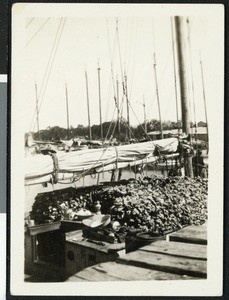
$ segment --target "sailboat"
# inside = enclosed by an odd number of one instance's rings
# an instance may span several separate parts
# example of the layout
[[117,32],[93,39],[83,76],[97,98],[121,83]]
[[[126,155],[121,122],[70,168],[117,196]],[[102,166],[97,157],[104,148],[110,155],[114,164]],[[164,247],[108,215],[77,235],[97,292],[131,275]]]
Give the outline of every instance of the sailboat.
[[[192,157],[188,154],[191,150],[190,142],[188,139],[190,132],[190,122],[188,113],[189,109],[187,101],[187,93],[185,72],[181,69],[185,68],[184,55],[184,46],[180,35],[181,17],[175,17],[175,21],[178,44],[177,51],[181,66],[179,69],[180,80],[183,84],[180,84],[181,91],[182,117],[183,130],[186,135],[183,139],[179,134],[178,136],[164,139],[162,125],[161,126],[161,135],[162,139],[153,141],[116,146],[106,146],[95,149],[88,149],[75,152],[51,154],[45,157],[43,156],[29,157],[25,163],[25,185],[30,185],[49,182],[56,183],[68,180],[72,182],[76,181],[85,176],[110,171],[120,170],[125,168],[151,164],[158,162],[163,159],[167,162],[167,166],[170,159],[172,166],[183,154],[183,162],[185,166],[186,175],[191,177],[193,176],[192,167]],[[89,135],[89,139],[92,141],[90,121],[90,114],[88,109]],[[124,89],[128,107],[127,80],[125,75],[125,89]],[[86,78],[87,98],[88,107],[89,109],[89,103],[87,73],[85,73]],[[156,60],[154,54],[154,70],[156,76]],[[100,69],[98,66],[98,79],[100,85]],[[156,85],[158,104],[159,106],[158,88]],[[102,128],[101,126],[101,143],[103,143]],[[99,100],[101,105],[101,96],[99,90]],[[100,113],[100,126],[102,124]],[[131,137],[129,130],[129,138]]]

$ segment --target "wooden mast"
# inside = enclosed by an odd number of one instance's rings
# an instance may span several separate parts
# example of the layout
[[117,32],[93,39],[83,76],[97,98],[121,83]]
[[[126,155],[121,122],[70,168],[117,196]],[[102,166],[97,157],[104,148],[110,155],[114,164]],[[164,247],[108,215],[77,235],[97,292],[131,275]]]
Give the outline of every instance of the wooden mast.
[[[175,16],[175,24],[177,43],[177,50],[179,71],[180,87],[181,100],[182,122],[183,132],[187,134],[188,135],[190,135],[190,127],[189,106],[188,82],[188,78],[187,74],[188,68],[186,60],[186,52],[184,32],[184,22],[187,20],[183,17]],[[187,155],[185,158],[185,170],[186,176],[193,177],[192,158],[192,157]]]
[[119,85],[118,78],[116,78],[116,82],[117,96],[116,102],[117,110],[117,114],[118,130],[118,141],[120,144],[121,139],[120,130],[120,111],[119,96]]
[[68,141],[70,139],[70,135],[69,120],[69,115],[68,100],[68,96],[67,83],[65,83],[66,98],[66,103],[67,117],[67,127],[68,137]]
[[145,107],[146,107],[145,103],[145,99],[143,94],[143,108],[144,116],[144,120],[145,134],[147,134],[147,130],[146,115],[146,111]]
[[128,129],[129,141],[131,138],[130,124],[129,113],[129,101],[128,97],[127,82],[127,77],[125,73],[124,77],[125,81],[125,93],[126,97],[127,111],[127,121]]
[[186,19],[188,30],[188,43],[189,49],[190,65],[191,78],[192,84],[192,92],[193,108],[194,116],[195,132],[195,140],[197,143],[197,129],[196,112],[195,98],[194,85],[193,74],[192,63],[192,59],[191,48],[190,33],[189,18]]
[[158,109],[159,117],[160,125],[161,139],[163,139],[163,129],[161,115],[160,105],[159,96],[158,84],[157,79],[156,64],[156,56],[154,51],[154,65],[153,63],[154,67],[155,81],[156,89],[156,93],[157,99]]
[[35,81],[35,87],[36,101],[36,107],[37,121],[37,126],[38,136],[38,140],[40,140],[40,136],[39,123],[39,113],[38,104],[38,100],[37,85]]
[[98,80],[99,96],[99,105],[100,121],[100,128],[101,140],[103,144],[103,132],[102,119],[102,115],[101,100],[101,95],[100,80],[100,70],[101,70],[99,66],[99,63],[98,66]]
[[205,114],[206,125],[207,133],[207,141],[209,144],[209,139],[208,124],[207,113],[206,102],[205,89],[204,80],[203,71],[202,60],[200,56],[200,63],[201,71],[202,85],[202,89],[204,102]]
[[177,84],[176,70],[175,57],[175,43],[174,39],[173,24],[173,19],[171,16],[171,28],[172,42],[173,58],[173,66],[174,78],[175,92],[176,108],[176,114],[178,130],[178,135],[180,135],[180,126],[178,110],[178,101]]
[[85,71],[86,86],[87,102],[88,119],[88,123],[89,135],[89,140],[92,140],[91,128],[90,119],[90,108],[89,99],[88,84],[87,72]]

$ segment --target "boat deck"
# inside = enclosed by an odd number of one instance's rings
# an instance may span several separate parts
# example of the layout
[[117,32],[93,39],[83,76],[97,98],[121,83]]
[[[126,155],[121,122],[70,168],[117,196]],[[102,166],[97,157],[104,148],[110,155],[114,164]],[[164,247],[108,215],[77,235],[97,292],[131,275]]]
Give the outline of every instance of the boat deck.
[[130,253],[121,255],[115,262],[109,262],[101,263],[85,269],[75,274],[67,279],[68,282],[81,281],[107,281],[154,280],[168,280],[191,279],[202,279],[207,278],[207,224],[199,226],[189,226],[169,235],[166,241],[157,241],[150,244]]

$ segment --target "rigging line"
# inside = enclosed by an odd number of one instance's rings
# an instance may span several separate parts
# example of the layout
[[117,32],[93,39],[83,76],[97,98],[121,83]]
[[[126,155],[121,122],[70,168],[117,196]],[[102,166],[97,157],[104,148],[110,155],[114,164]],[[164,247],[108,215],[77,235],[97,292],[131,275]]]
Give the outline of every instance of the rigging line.
[[73,178],[73,182],[72,183],[79,181],[81,178],[86,176],[88,172],[89,172],[93,169],[95,168],[96,164],[98,164],[100,160],[101,160],[108,148],[109,144],[107,146],[103,148],[106,151],[103,151],[101,155],[98,159],[88,170],[84,171],[79,175],[78,176],[77,180],[76,178]]
[[46,20],[39,28],[28,42],[27,41],[26,48],[36,36],[45,25],[48,21],[49,21],[50,17],[46,19]]
[[117,124],[118,123],[117,120],[114,122],[114,127],[112,133],[110,137],[110,142],[112,138],[113,138]]
[[[130,125],[129,127],[128,125],[127,123],[127,125],[129,130],[134,138],[134,139],[138,141],[138,140],[131,129]],[[111,137],[113,136],[118,122],[116,121],[118,120],[116,120],[113,130]]]
[[125,45],[125,50],[124,54],[125,52],[124,57],[125,57],[124,61],[126,62],[127,50],[127,40],[129,29],[129,20],[127,17],[126,26],[126,30]]
[[123,114],[124,100],[125,96],[126,95],[122,94],[122,98],[120,104],[120,127],[122,127],[124,121]]
[[188,35],[189,54],[190,58],[190,68],[191,74],[192,88],[193,104],[194,115],[195,131],[195,137],[197,141],[197,131],[196,114],[195,98],[194,81],[193,77],[192,60],[191,44],[190,37],[190,25],[189,18],[187,18]]
[[48,73],[46,82],[43,93],[40,104],[39,108],[39,112],[40,112],[41,106],[43,102],[45,93],[47,86],[49,80],[53,65],[56,55],[57,51],[60,41],[64,27],[65,26],[66,18],[65,18],[62,24],[62,27],[60,31],[59,38],[57,42],[55,51],[53,55],[53,58],[51,62],[49,73]]
[[[121,51],[119,35],[118,21],[118,17],[116,20],[116,26],[117,38],[119,54],[120,65],[121,73],[123,88],[126,98],[127,108],[127,123],[129,123],[129,110],[127,92],[127,91],[126,74],[123,73],[122,60],[121,55]],[[129,138],[131,137],[130,134],[130,130],[129,133]]]
[[[192,82],[192,78],[190,73],[190,69],[187,75],[188,77],[187,83],[187,87],[189,96],[188,102],[189,110],[189,115],[190,131],[192,136],[193,134],[193,127],[191,126],[191,122],[193,122],[193,115],[191,99],[192,83],[191,86],[190,85],[190,81]],[[189,31],[185,42],[185,47],[187,50],[187,45],[189,49]],[[192,145],[192,141],[191,139],[191,143]]]
[[134,51],[134,59],[133,63],[132,76],[131,83],[130,94],[129,99],[131,99],[132,95],[133,86],[134,76],[135,65],[136,59],[136,44],[138,28],[139,23],[136,24],[135,32],[135,36]]
[[176,68],[175,53],[175,43],[174,36],[173,21],[173,17],[170,18],[171,30],[172,41],[173,57],[173,63],[174,79],[175,96],[176,110],[177,123],[178,129],[178,134],[180,131],[179,119],[178,108],[178,101],[177,84]]
[[49,67],[52,57],[53,53],[55,49],[55,47],[58,37],[61,26],[61,24],[63,20],[63,18],[61,18],[57,31],[55,36],[54,41],[50,54],[47,66],[45,72],[42,83],[39,95],[38,94],[38,99],[40,98],[44,84],[47,74]]
[[[172,51],[171,51],[168,56],[166,61],[162,72],[160,77],[158,81],[158,85],[159,87],[165,74],[166,69],[168,65],[168,63],[172,54]],[[156,96],[156,93],[155,91],[153,99],[154,98],[155,100]]]
[[43,92],[40,103],[39,108],[39,112],[40,114],[41,106],[42,104],[44,99],[45,93],[48,83],[50,75],[53,65],[54,61],[57,51],[58,46],[60,41],[61,35],[66,21],[66,17],[62,24],[62,28],[60,29],[60,33],[58,38],[52,59],[52,61],[50,63],[50,67],[49,72],[47,76],[47,80],[46,80]]
[[99,159],[87,170],[81,173],[79,177],[76,179],[74,179],[74,182],[81,180],[79,179],[87,175],[87,173],[93,169],[94,167],[95,169],[96,164],[101,160],[108,148],[110,144],[111,140],[111,137],[108,142],[107,146],[106,146],[103,148],[104,150]]
[[[111,136],[114,136],[114,134],[116,127],[118,123],[118,119],[116,119],[115,123]],[[116,113],[116,110],[118,110],[118,105],[117,107],[118,103],[116,101],[115,109],[113,115],[112,122],[114,118],[114,114]],[[124,94],[122,97],[122,105],[123,103]]]
[[139,141],[137,137],[136,139],[136,137],[131,129],[131,127],[130,125],[129,127],[127,123],[128,130],[129,130],[131,134],[134,138],[135,140]]
[[105,140],[107,140],[109,134],[112,126],[113,120],[114,122],[114,117],[116,109],[115,107],[113,113],[108,129],[105,137]]
[[62,139],[61,136],[62,133],[64,132],[65,128],[63,128],[58,131],[60,132],[57,132],[57,137],[60,139]]
[[[208,124],[207,114],[206,97],[205,88],[204,79],[203,68],[203,64],[201,56],[201,52],[199,50],[200,62],[201,73],[202,85],[202,90],[204,103],[205,115],[206,124],[207,134],[207,142],[208,144],[209,142],[209,132],[208,127],[209,129]],[[207,154],[209,150],[209,145],[207,144]]]
[[111,87],[111,81],[112,81],[115,103],[116,101],[116,91],[114,79],[113,64],[115,52],[116,46],[116,31],[115,34],[113,49],[113,56],[111,52],[111,47],[109,31],[108,22],[106,18],[106,23],[108,39],[109,49],[110,59],[111,69],[110,78],[108,94],[107,99],[106,116],[107,116],[109,105],[110,96],[111,90],[110,85]]
[[114,77],[113,64],[115,55],[116,43],[117,37],[115,32],[115,36],[113,48],[113,55],[111,63],[111,71],[112,79],[113,89],[115,100],[116,98],[116,92],[115,81]]
[[[158,87],[159,89],[162,80],[165,74],[166,68],[167,70],[168,63],[172,54],[172,51],[171,51],[168,56],[166,61],[162,72],[160,77],[158,81]],[[156,90],[153,96],[153,100],[152,107],[156,101],[157,97],[157,93]]]
[[[59,32],[61,25],[62,19],[64,18],[61,18],[56,34],[54,40],[52,48],[50,54],[46,68],[44,76],[42,82],[40,91],[38,95],[38,101],[39,101],[44,85],[47,74],[50,64],[52,56],[56,43]],[[34,112],[30,126],[30,130],[32,127],[32,125],[34,121],[33,119],[35,116],[36,110],[35,108]]]
[[122,79],[122,82],[124,82],[124,77],[122,64],[121,53],[120,43],[119,36],[118,21],[118,17],[116,20],[116,27],[117,37],[118,47],[119,53],[120,67]]
[[108,130],[106,134],[105,141],[107,139],[111,129],[112,123],[114,119],[114,116],[116,111],[116,107],[115,106],[113,113],[112,118],[110,122]]
[[108,116],[109,105],[111,94],[111,81],[112,77],[111,76],[111,72],[109,78],[109,83],[107,95],[106,100],[106,107],[105,120],[107,120]]
[[172,86],[169,92],[169,95],[167,103],[167,106],[165,111],[164,118],[166,120],[168,112],[168,110],[172,102],[170,100],[172,96],[173,92],[173,88]]
[[114,79],[113,67],[113,63],[115,51],[116,45],[116,41],[117,35],[115,30],[115,35],[113,49],[113,55],[112,57],[111,51],[111,47],[110,38],[109,31],[108,22],[106,18],[107,31],[108,37],[109,50],[110,58],[111,69],[112,79],[114,94],[115,98],[116,96],[116,91]]
[[35,17],[31,18],[25,26],[26,29],[32,22],[33,22],[35,18],[33,18]]
[[49,72],[47,76],[47,78],[44,89],[41,100],[40,106],[39,110],[40,109],[43,101],[45,92],[47,87],[48,81],[50,77],[50,75],[54,62],[58,48],[61,38],[64,27],[65,26],[66,18],[65,18],[62,24],[62,29],[61,27],[59,37],[56,44],[56,48],[55,48],[52,60],[50,64],[50,67]]
[[152,31],[153,43],[154,51],[152,51],[156,53],[156,44],[155,31],[155,27],[154,18],[152,18]]
[[[131,24],[131,32],[130,39],[129,48],[128,59],[127,68],[126,70],[128,74],[128,72],[130,63],[130,59],[131,55],[130,56],[132,48],[131,45],[132,47],[133,35],[133,19],[132,17]],[[125,60],[126,62],[126,57]]]
[[120,108],[120,120],[124,119],[123,118],[123,113],[124,99],[124,94],[123,94],[121,99]]
[[136,114],[135,115],[135,111],[134,111],[132,106],[129,102],[129,105],[133,113],[136,118],[136,119],[143,130],[143,131],[150,140],[151,141],[152,141],[150,137],[147,132],[146,132],[144,127],[143,127]]

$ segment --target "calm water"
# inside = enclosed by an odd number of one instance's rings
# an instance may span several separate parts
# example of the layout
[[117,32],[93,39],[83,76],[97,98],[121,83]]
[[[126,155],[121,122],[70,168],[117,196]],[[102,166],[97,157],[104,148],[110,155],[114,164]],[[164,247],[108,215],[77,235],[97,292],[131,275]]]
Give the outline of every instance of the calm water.
[[[50,184],[48,184],[48,187],[44,187],[40,184],[31,186],[26,186],[25,189],[25,210],[23,211],[27,212],[31,211],[32,205],[37,194],[65,188],[70,187],[80,187],[84,186],[97,185],[98,181],[98,174],[94,176],[93,177],[89,175],[73,184],[72,183],[68,184],[56,184],[53,186]],[[125,179],[134,178],[138,179],[141,176],[138,174],[134,175],[136,174],[131,170],[123,170],[121,179]],[[109,172],[99,173],[99,182],[108,181],[110,181],[111,177],[111,175]],[[157,174],[158,175],[162,175],[162,172],[158,170],[150,170],[144,169],[142,176],[148,176]],[[166,175],[166,170],[165,173]]]

